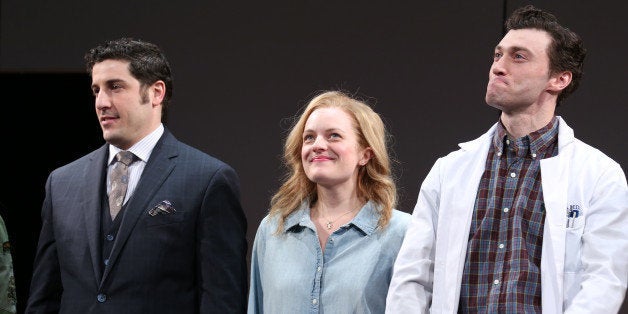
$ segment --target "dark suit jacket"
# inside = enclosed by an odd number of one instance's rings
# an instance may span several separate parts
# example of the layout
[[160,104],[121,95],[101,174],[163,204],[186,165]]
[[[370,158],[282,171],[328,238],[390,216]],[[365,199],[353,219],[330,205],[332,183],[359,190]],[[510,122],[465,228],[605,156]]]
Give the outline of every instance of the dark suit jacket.
[[[38,245],[27,308],[28,313],[244,313],[247,297],[246,235],[247,223],[240,203],[239,178],[230,166],[198,150],[180,142],[166,129],[150,156],[136,189],[126,205],[118,235],[114,242],[108,266],[104,265],[101,255],[101,206],[105,191],[108,148],[107,144],[87,155],[52,172],[46,182],[46,194],[42,209],[42,228]],[[177,212],[152,216],[147,212],[165,200],[170,202]]]

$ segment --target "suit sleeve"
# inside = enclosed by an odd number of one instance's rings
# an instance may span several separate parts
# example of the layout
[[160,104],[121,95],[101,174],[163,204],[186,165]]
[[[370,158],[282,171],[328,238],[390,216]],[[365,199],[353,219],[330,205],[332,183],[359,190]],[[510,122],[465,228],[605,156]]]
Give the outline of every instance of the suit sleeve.
[[438,210],[440,185],[439,172],[440,159],[434,165],[421,186],[417,202],[413,211],[411,220],[393,268],[393,273],[386,301],[386,313],[427,313],[431,304],[433,288],[434,256],[436,228],[438,223]]
[[52,189],[52,174],[48,179],[46,185],[46,191],[41,213],[42,225],[34,265],[32,278],[30,286],[30,294],[27,302],[26,313],[55,313],[59,311],[60,307],[60,302],[63,289],[61,282],[60,267],[57,253],[55,236],[53,231],[51,191]]
[[204,196],[198,230],[198,242],[197,253],[200,272],[200,313],[244,313],[246,309],[247,295],[247,270],[246,266],[247,244],[246,236],[247,222],[240,201],[239,179],[235,171],[227,165],[222,165],[214,174]]

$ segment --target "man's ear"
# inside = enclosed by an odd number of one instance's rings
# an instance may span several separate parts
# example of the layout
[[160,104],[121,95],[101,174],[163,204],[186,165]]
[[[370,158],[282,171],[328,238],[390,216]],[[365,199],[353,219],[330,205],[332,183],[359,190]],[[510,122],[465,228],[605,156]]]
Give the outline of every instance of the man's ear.
[[551,76],[548,85],[548,91],[555,92],[557,93],[562,91],[564,89],[571,83],[572,77],[572,72],[568,71],[564,71],[555,74]]
[[165,96],[166,91],[166,87],[164,82],[160,80],[157,80],[151,87],[151,91],[153,98],[153,106],[156,106],[162,104],[162,102]]

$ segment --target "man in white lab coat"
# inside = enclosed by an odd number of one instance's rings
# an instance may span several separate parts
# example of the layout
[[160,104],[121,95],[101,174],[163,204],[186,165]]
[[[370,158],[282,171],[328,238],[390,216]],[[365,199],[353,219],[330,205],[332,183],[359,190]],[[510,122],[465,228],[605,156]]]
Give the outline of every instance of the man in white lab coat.
[[556,105],[578,87],[586,52],[578,35],[560,25],[553,14],[530,6],[515,10],[506,23],[507,33],[496,47],[486,93],[486,103],[501,110],[499,121],[480,138],[460,145],[460,149],[438,159],[421,186],[412,221],[396,261],[386,307],[386,313],[604,313],[617,313],[624,299],[628,277],[628,189],[625,175],[619,164],[596,149],[575,138],[573,130],[555,113]]

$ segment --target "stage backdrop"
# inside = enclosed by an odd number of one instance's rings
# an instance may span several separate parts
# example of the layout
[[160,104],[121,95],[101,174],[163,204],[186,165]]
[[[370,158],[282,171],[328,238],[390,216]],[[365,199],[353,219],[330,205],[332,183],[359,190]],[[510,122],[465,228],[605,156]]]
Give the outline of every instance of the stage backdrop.
[[[233,165],[242,180],[242,200],[248,219],[249,245],[284,172],[280,158],[283,141],[293,116],[319,91],[338,88],[366,100],[383,116],[391,133],[395,172],[400,192],[399,210],[412,212],[420,184],[437,157],[456,149],[458,143],[475,138],[497,121],[498,112],[485,104],[484,95],[494,47],[501,38],[504,17],[521,4],[531,3],[555,13],[560,20],[582,36],[588,51],[582,87],[558,109],[579,138],[601,149],[625,168],[628,163],[625,124],[628,113],[626,104],[627,32],[624,21],[625,4],[621,0],[576,2],[550,1],[445,1],[392,3],[388,1],[299,1],[242,3],[214,1],[180,3],[146,0],[130,1],[114,0],[104,3],[85,1],[25,1],[5,0],[0,3],[0,68],[4,113],[1,129],[4,145],[3,161],[10,166],[3,179],[20,183],[1,191],[0,204],[13,242],[19,306],[22,310],[28,294],[34,252],[40,225],[39,217],[45,180],[51,170],[74,159],[103,144],[82,59],[85,50],[103,41],[128,35],[160,44],[170,59],[175,75],[174,96],[167,126],[184,141]],[[19,170],[21,156],[32,158],[27,170]]]

